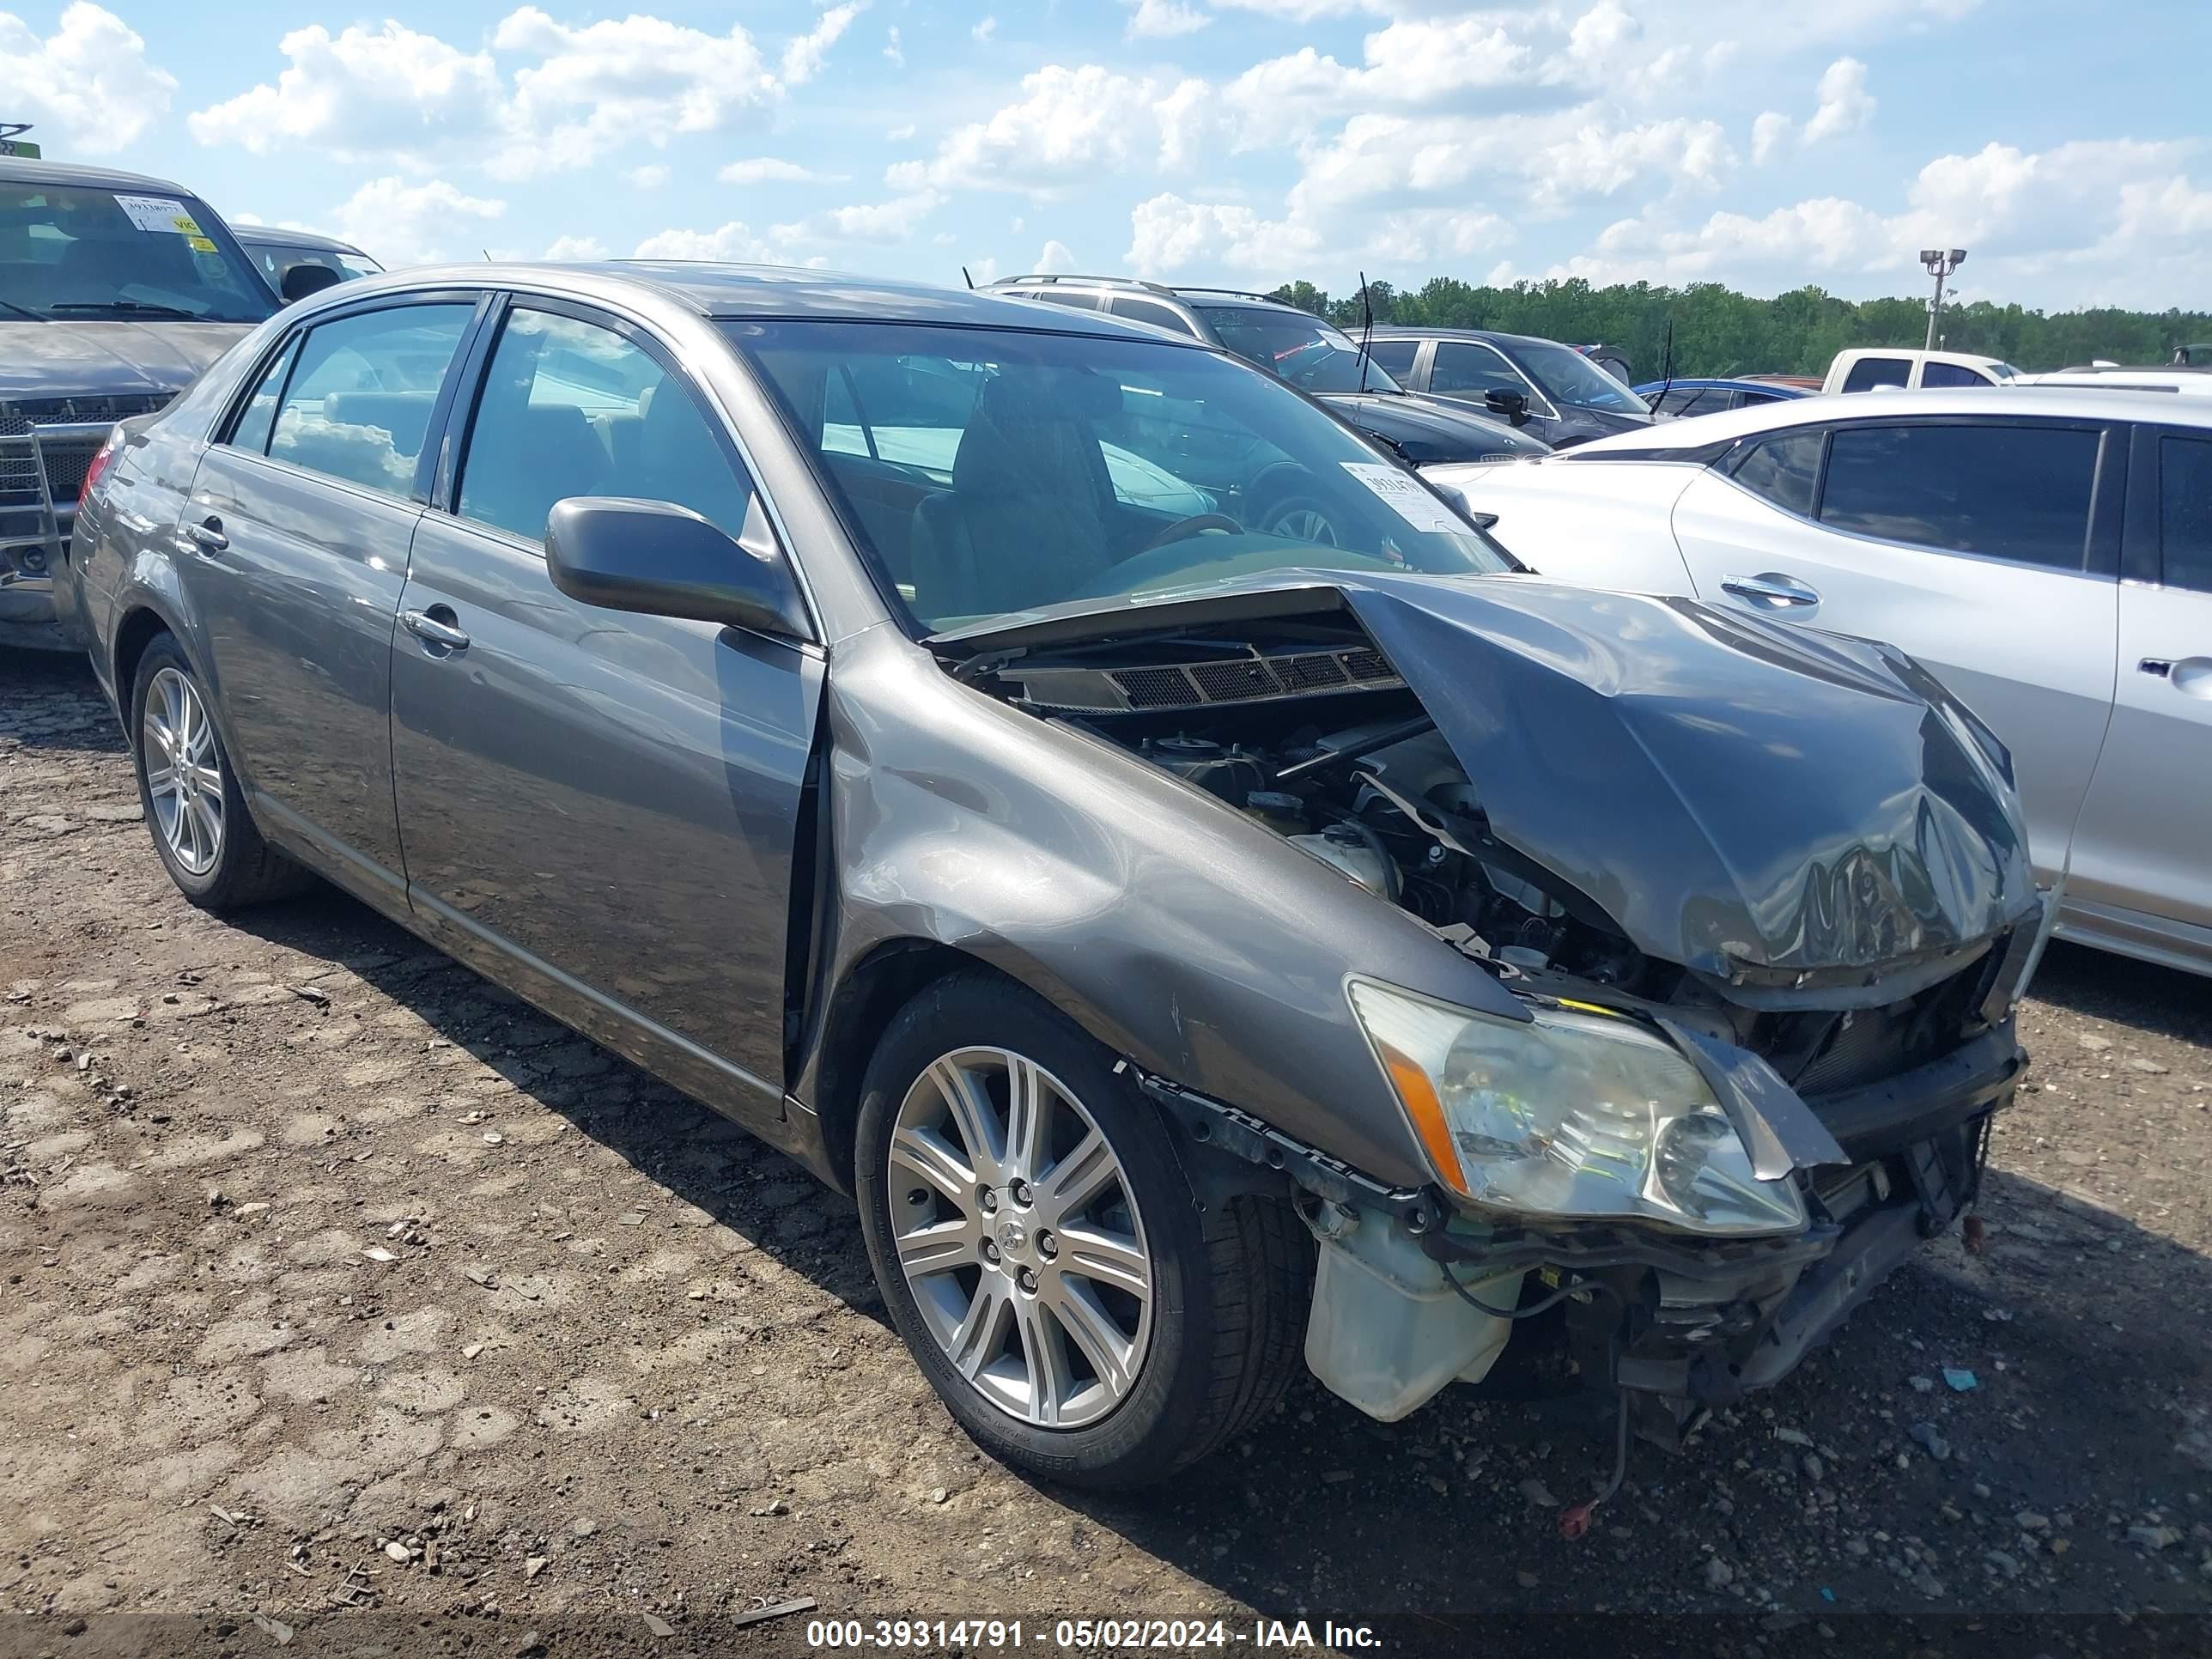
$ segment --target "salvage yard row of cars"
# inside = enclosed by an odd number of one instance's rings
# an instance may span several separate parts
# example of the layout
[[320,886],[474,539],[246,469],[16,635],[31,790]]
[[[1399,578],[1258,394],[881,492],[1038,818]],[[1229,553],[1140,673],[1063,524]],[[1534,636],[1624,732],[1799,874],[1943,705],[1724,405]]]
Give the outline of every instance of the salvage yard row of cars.
[[[2022,1074],[2014,1010],[2054,925],[2204,969],[2212,916],[2170,848],[2113,852],[2079,903],[2060,878],[2091,865],[2097,666],[2077,652],[2057,702],[1973,705],[2106,597],[2130,657],[2103,749],[2164,753],[2167,779],[2209,746],[2148,693],[2211,707],[2212,656],[2123,591],[2188,592],[2203,568],[2209,432],[2148,392],[1958,392],[1803,399],[1659,424],[1638,404],[1612,435],[1513,460],[1517,428],[1634,397],[1565,347],[1475,340],[1522,380],[1455,366],[1441,336],[1400,335],[1395,363],[1264,297],[1073,277],[957,290],[789,268],[484,264],[362,276],[234,320],[206,371],[154,412],[108,408],[52,592],[125,725],[155,852],[189,901],[224,914],[325,880],[775,1144],[853,1197],[890,1320],[952,1414],[994,1455],[1048,1478],[1109,1487],[1160,1481],[1261,1419],[1297,1364],[1384,1421],[1488,1372],[1510,1340],[1563,1344],[1624,1428],[1675,1443],[1714,1407],[1776,1382],[1978,1193],[1990,1121]],[[189,217],[172,276],[245,308],[246,255],[179,191],[141,189]],[[1850,550],[1945,594],[1926,619],[1881,609]],[[52,270],[0,272],[15,309],[54,316],[76,241]],[[1944,494],[1963,462],[2027,479],[1997,510]],[[1927,441],[1954,447],[1908,502],[1869,493]],[[149,329],[169,302],[109,292],[103,326]],[[2130,857],[2177,882],[2155,904],[2108,872]],[[2071,734],[2072,787],[2017,720]],[[1954,634],[2012,653],[1997,680]]]

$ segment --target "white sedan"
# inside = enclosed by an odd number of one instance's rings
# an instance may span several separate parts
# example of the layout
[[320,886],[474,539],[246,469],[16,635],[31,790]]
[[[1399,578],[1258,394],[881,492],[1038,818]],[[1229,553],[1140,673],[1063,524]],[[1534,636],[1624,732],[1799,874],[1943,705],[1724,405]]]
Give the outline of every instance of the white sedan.
[[2201,973],[2212,973],[2212,402],[2148,392],[2017,386],[1809,398],[1659,426],[1528,462],[1432,471],[1474,509],[1498,516],[1492,534],[1540,573],[1592,586],[1694,597],[1723,607],[1894,643],[1920,659],[2002,737],[2013,753],[2040,880],[2065,882],[2059,933],[2086,943]]

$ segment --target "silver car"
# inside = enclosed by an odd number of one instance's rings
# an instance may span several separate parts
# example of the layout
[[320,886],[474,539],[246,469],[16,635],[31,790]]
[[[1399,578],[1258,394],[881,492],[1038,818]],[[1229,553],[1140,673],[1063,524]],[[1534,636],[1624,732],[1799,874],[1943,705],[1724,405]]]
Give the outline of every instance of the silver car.
[[2057,932],[2087,944],[2199,973],[2212,973],[2212,403],[2133,389],[2013,387],[1813,398],[1721,415],[1599,443],[1540,463],[1445,473],[1470,506],[1498,515],[1495,537],[1545,574],[1631,591],[1688,595],[1740,612],[1896,644],[1929,666],[2012,750],[2038,869],[2045,884],[2065,883]]
[[[1362,1411],[1392,1419],[1491,1366],[1524,1315],[1556,1304],[1589,1381],[1656,1434],[1778,1378],[1975,1194],[1989,1124],[2023,1066],[2013,1023],[2044,915],[2000,747],[1909,659],[1692,604],[1599,594],[1527,578],[1437,493],[1279,380],[1194,341],[1013,300],[811,272],[483,264],[356,280],[282,313],[162,414],[125,423],[98,459],[67,587],[131,743],[156,853],[188,899],[225,912],[323,878],[765,1137],[853,1194],[890,1316],[957,1419],[993,1454],[1043,1475],[1106,1486],[1159,1480],[1261,1419],[1298,1359]],[[1340,534],[1301,541],[1267,513],[1291,481]],[[1207,433],[1203,490],[1179,471],[1196,421]]]

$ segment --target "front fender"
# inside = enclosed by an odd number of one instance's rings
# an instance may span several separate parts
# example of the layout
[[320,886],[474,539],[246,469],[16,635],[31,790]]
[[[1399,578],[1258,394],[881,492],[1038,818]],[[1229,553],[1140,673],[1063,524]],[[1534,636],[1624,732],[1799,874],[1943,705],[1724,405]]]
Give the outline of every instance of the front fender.
[[952,679],[923,650],[885,628],[844,641],[830,675],[828,788],[833,852],[829,984],[890,942],[930,941],[988,962],[1054,1004],[1109,1048],[1155,1073],[1256,1115],[1277,1129],[1389,1183],[1414,1185],[1433,1179],[1352,1017],[1342,986],[1347,973],[1370,975],[1449,1002],[1511,1013],[1514,1001],[1492,979],[1397,907],[1370,895],[1256,822],[1098,737],[1024,712]]

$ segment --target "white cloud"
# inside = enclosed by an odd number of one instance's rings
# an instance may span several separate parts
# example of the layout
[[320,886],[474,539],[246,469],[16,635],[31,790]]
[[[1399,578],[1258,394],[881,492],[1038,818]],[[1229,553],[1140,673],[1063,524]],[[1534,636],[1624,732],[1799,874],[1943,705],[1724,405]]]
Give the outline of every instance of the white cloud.
[[1358,11],[1377,12],[1384,10],[1386,0],[1210,0],[1216,9],[1258,13],[1296,22],[1310,22],[1320,18]]
[[551,243],[541,257],[546,260],[558,262],[591,262],[603,260],[609,257],[609,250],[601,240],[594,236],[562,235]]
[[896,67],[904,68],[906,61],[902,45],[900,31],[896,26],[892,26],[887,31],[886,43],[881,54]]
[[792,40],[786,47],[781,61],[782,77],[787,85],[797,86],[811,79],[821,70],[829,51],[864,9],[867,0],[849,0],[848,3],[837,4],[824,11],[811,31]]
[[1124,31],[1127,39],[1170,39],[1187,35],[1207,26],[1213,20],[1182,0],[1122,0],[1123,4],[1135,7]]
[[1033,274],[1071,274],[1080,269],[1076,257],[1065,244],[1054,238],[1046,241],[1031,269]]
[[842,175],[827,175],[787,159],[763,156],[736,160],[721,167],[717,176],[723,182],[741,185],[765,183],[800,183],[828,180]]
[[[1180,155],[1178,137],[1164,137],[1159,86],[1087,64],[1076,69],[1049,65],[1023,78],[1021,100],[1000,108],[986,120],[966,124],[945,137],[931,161],[896,162],[886,172],[886,183],[905,192],[926,187],[1006,190],[1050,200],[1080,185],[1165,153]],[[1174,118],[1188,106],[1180,88],[1166,95],[1166,115]]]
[[996,15],[986,15],[970,29],[971,39],[980,44],[988,44],[994,36],[997,27]]
[[832,208],[824,216],[824,233],[846,240],[890,244],[908,241],[921,222],[943,204],[944,198],[934,190],[927,190],[878,203]]
[[1322,240],[1311,228],[1285,220],[1268,220],[1244,205],[1191,203],[1170,192],[1139,203],[1131,214],[1132,240],[1124,259],[1139,275],[1149,276],[1181,271],[1196,266],[1203,270],[1261,270],[1287,279],[1321,253]]
[[[295,30],[278,43],[288,65],[275,80],[191,114],[187,125],[202,143],[235,143],[257,155],[310,146],[337,160],[413,161],[427,165],[476,158],[506,177],[595,162],[614,142],[641,140],[659,147],[678,135],[716,130],[760,112],[782,89],[742,27],[719,36],[643,15],[570,27],[531,5],[509,13],[493,30],[490,51],[467,52],[390,20],[374,32],[357,24],[334,36],[320,24]],[[503,76],[492,52],[522,60]]]
[[176,78],[147,61],[144,40],[115,15],[86,0],[78,0],[63,11],[55,33],[42,40],[18,16],[0,12],[0,64],[4,64],[5,116],[51,125],[76,152],[108,155],[128,146],[168,109]]
[[1532,198],[1543,207],[1613,194],[1639,179],[1654,173],[1678,183],[1711,190],[1734,159],[1717,123],[1677,118],[1626,129],[1608,130],[1594,125],[1579,127],[1571,136],[1536,150],[1530,164],[1534,179]]
[[637,188],[646,190],[658,189],[667,182],[671,175],[671,169],[664,164],[646,164],[630,169],[626,175],[632,185]]
[[1505,24],[1480,15],[1436,21],[1400,21],[1364,37],[1363,66],[1352,67],[1308,46],[1290,55],[1263,61],[1242,73],[1221,91],[1221,100],[1237,119],[1236,148],[1259,148],[1307,135],[1326,121],[1364,112],[1397,111],[1452,101],[1485,100],[1495,106],[1499,93],[1512,88],[1536,88],[1539,61],[1532,46],[1516,38]]
[[473,221],[479,226],[501,218],[507,208],[504,200],[469,196],[445,179],[433,179],[415,184],[392,174],[366,182],[332,212],[336,235],[369,252],[388,268],[476,256],[480,250],[470,241],[474,231],[462,222]]
[[1818,107],[1805,125],[1802,138],[1809,145],[1863,127],[1872,118],[1877,101],[1866,91],[1867,65],[1856,58],[1844,58],[1834,61],[1823,74],[1818,86]]
[[744,222],[732,221],[710,231],[672,228],[647,237],[638,244],[632,257],[643,259],[708,260],[743,263],[789,263],[787,251],[756,236]]
[[1794,126],[1789,117],[1779,112],[1769,111],[1762,113],[1754,119],[1752,132],[1752,155],[1754,164],[1763,164],[1787,141]]
[[996,258],[988,255],[966,262],[964,270],[969,279],[975,287],[983,287],[998,279],[999,268]]
[[885,140],[891,143],[902,143],[911,140],[915,135],[917,129],[914,124],[908,123],[887,131],[884,135]]
[[188,116],[188,129],[202,144],[236,143],[254,155],[268,155],[310,144],[342,161],[381,159],[393,153],[434,149],[484,137],[492,131],[505,94],[489,53],[464,53],[442,40],[388,21],[377,31],[350,26],[335,38],[319,23],[294,31],[281,39],[278,50],[289,62],[273,84],[264,83]]

